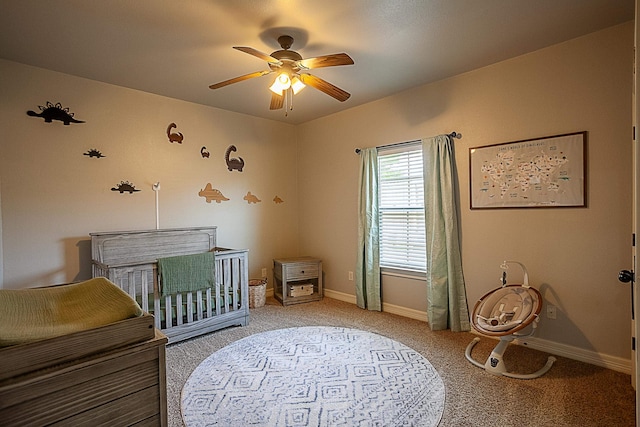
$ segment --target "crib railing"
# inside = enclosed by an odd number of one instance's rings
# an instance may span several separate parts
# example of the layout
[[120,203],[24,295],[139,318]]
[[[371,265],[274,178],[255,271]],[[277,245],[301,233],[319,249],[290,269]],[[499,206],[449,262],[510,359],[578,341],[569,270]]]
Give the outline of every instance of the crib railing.
[[130,295],[146,311],[154,315],[155,327],[163,331],[169,338],[169,342],[174,342],[235,324],[245,326],[248,322],[248,250],[215,249],[215,285],[206,289],[189,292],[183,292],[162,296],[156,261],[150,262],[109,265],[93,260],[93,277],[104,276],[113,282]]

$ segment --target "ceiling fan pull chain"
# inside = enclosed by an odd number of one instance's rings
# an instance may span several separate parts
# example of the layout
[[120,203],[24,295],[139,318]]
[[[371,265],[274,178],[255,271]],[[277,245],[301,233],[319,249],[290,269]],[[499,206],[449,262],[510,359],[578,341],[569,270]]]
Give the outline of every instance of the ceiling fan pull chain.
[[289,109],[292,111],[293,109],[293,96],[294,98],[293,90],[294,89],[290,88],[288,89],[288,93],[290,101]]
[[284,90],[282,95],[284,98],[284,103],[285,117],[288,117],[288,110],[289,110],[288,106],[289,102],[288,95],[288,90]]

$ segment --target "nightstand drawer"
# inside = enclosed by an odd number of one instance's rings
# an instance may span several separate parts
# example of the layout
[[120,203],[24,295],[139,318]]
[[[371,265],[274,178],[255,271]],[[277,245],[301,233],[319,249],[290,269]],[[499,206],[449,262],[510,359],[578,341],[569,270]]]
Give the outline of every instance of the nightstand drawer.
[[285,265],[287,280],[296,280],[312,278],[318,278],[318,263],[297,263],[293,265]]

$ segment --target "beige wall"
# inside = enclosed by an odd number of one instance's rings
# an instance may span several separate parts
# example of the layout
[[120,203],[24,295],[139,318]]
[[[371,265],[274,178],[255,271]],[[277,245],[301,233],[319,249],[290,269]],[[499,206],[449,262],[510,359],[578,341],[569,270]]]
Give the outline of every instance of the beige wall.
[[[0,60],[0,120],[2,132],[0,161],[3,259],[3,284],[5,288],[18,288],[90,278],[89,233],[95,231],[155,229],[155,197],[151,184],[160,181],[159,210],[160,228],[217,225],[219,246],[250,249],[250,275],[260,277],[262,267],[270,269],[273,257],[297,254],[297,176],[295,130],[294,126],[225,111]],[[28,110],[36,110],[47,101],[59,102],[86,123],[66,126],[59,122],[48,123],[24,114]],[[228,171],[224,159],[225,150],[233,143],[239,150],[232,155],[244,158],[245,167],[242,173]],[[231,200],[220,204],[207,202],[197,194],[209,182]],[[166,128],[173,121],[184,135],[183,145],[168,143]],[[123,195],[109,190],[123,180],[132,181],[141,192]],[[249,205],[243,198],[249,190],[263,201]],[[93,147],[107,156],[99,159],[82,155]],[[200,150],[204,145],[210,153],[208,160],[201,157]],[[276,194],[285,202],[277,205],[272,200]]]
[[[388,98],[299,126],[300,251],[323,259],[327,289],[354,295],[354,282],[348,280],[348,271],[354,271],[356,262],[358,157],[354,148],[376,146],[456,131],[463,134],[463,139],[455,141],[461,203],[463,265],[470,306],[487,291],[498,286],[499,266],[503,259],[519,260],[527,266],[532,284],[540,289],[546,301],[558,306],[558,319],[551,321],[544,316],[540,323],[540,338],[613,356],[630,358],[630,288],[617,282],[617,271],[631,266],[631,191],[632,177],[631,108],[633,41],[633,23],[629,23],[442,81],[413,89]],[[469,210],[468,150],[472,147],[572,132],[588,130],[588,207],[583,209],[551,209]],[[383,300],[387,303],[419,310],[426,310],[426,288],[423,282],[384,277],[383,282]]]

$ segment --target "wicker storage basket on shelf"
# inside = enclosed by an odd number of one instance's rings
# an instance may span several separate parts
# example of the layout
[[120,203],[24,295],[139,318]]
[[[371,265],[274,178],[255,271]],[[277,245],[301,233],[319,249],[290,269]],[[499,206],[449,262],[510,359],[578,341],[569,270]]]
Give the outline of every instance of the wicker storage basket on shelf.
[[260,279],[249,279],[249,308],[256,308],[264,306],[266,301],[266,290],[267,278]]

